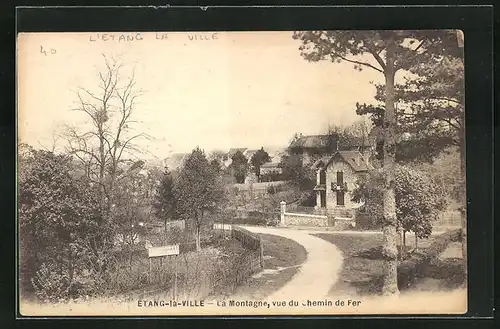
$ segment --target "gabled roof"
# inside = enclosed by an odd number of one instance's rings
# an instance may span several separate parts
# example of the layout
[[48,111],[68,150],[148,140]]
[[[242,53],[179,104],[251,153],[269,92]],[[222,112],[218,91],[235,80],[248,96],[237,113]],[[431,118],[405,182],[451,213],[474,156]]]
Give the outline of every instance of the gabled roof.
[[229,149],[228,153],[228,157],[230,158],[234,155],[239,151],[243,153],[243,152],[248,149],[246,148],[233,148]]
[[190,153],[175,153],[173,154],[172,154],[168,157],[164,161],[170,170],[175,170],[180,167],[183,163],[183,162],[189,154]]
[[307,136],[302,136],[295,140],[290,143],[290,148],[327,148],[329,143],[329,138],[333,138],[333,142],[338,142],[338,150],[343,150],[350,149],[363,146],[368,147],[372,145],[370,138],[363,138],[352,136],[346,139],[341,136],[337,137],[326,135],[311,135]]
[[358,151],[338,151],[333,155],[325,156],[316,161],[313,165],[313,168],[319,169],[320,168],[325,168],[333,162],[337,160],[341,160],[349,164],[354,171],[359,172],[367,171],[373,169],[372,165],[366,162],[362,154]]
[[310,135],[308,136],[302,136],[291,142],[290,147],[291,148],[323,148],[327,147],[328,143],[328,135]]
[[247,158],[249,160],[251,159],[253,155],[259,151],[258,149],[254,150],[252,150],[246,149],[243,153]]

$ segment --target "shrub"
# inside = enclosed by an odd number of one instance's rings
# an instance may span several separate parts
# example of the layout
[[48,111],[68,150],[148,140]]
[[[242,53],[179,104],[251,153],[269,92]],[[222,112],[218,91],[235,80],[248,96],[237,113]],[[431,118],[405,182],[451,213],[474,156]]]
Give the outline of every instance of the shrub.
[[[432,232],[432,227],[431,222],[437,219],[441,210],[445,208],[445,203],[436,184],[423,172],[407,167],[398,165],[395,171],[395,191],[396,211],[398,226],[405,232],[414,232],[418,238],[427,238]],[[383,222],[383,201],[382,203],[384,181],[383,176],[381,171],[372,171],[369,176],[363,177],[358,181],[358,185],[352,192],[352,200],[358,202],[364,200],[365,204],[363,208],[364,214],[360,212],[358,221],[360,225],[371,229],[380,228]]]
[[283,176],[281,173],[277,172],[270,172],[260,175],[259,180],[261,182],[267,182],[278,181],[283,180]]
[[398,267],[398,286],[402,289],[407,287],[414,282],[415,278],[426,270],[432,260],[436,259],[448,246],[452,242],[458,241],[460,237],[460,229],[444,233],[437,237],[431,245],[423,251],[414,252],[408,259],[400,263]]
[[34,278],[31,279],[35,294],[41,302],[50,303],[56,303],[62,301],[67,300],[69,296],[68,292],[69,284],[69,279],[65,272],[60,273],[56,267],[52,264],[43,263],[36,272]]

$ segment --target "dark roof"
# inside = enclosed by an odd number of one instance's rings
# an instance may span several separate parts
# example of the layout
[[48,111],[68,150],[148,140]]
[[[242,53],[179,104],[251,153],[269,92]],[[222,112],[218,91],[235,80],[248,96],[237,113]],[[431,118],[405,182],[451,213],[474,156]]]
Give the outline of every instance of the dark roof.
[[291,142],[290,147],[291,148],[322,148],[327,147],[328,143],[328,135],[311,135],[309,136],[302,136]]
[[[302,136],[295,140],[290,143],[290,148],[328,148],[329,135],[310,135],[308,136]],[[355,147],[363,146],[367,147],[371,145],[370,138],[362,138],[351,136],[349,140],[339,139],[338,142],[338,147],[340,150]]]
[[354,171],[358,172],[367,171],[373,169],[373,166],[365,161],[362,154],[358,151],[338,151],[333,155],[325,156],[316,161],[313,165],[313,168],[325,168],[331,163],[337,159],[341,159],[352,167]]
[[228,152],[228,156],[231,157],[237,153],[239,151],[243,153],[243,152],[248,149],[246,148],[230,148]]
[[168,167],[171,170],[175,170],[180,167],[183,163],[183,162],[189,154],[190,153],[174,153],[165,159],[165,163]]
[[253,155],[259,151],[258,149],[254,150],[250,150],[246,149],[244,152],[245,155],[248,159],[249,160],[251,159]]

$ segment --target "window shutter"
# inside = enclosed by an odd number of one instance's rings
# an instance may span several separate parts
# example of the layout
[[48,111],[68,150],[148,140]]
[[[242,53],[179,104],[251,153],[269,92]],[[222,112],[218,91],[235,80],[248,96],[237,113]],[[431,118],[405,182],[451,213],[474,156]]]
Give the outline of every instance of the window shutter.
[[337,171],[337,185],[339,186],[343,186],[344,183],[343,178],[343,172],[341,171]]

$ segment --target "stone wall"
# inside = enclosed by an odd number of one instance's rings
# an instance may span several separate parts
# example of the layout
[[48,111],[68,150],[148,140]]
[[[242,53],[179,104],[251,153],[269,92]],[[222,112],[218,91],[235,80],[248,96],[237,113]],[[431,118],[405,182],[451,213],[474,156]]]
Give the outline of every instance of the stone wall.
[[324,227],[329,226],[328,220],[328,216],[314,215],[307,214],[291,213],[287,213],[285,212],[282,217],[281,225],[286,226],[307,226]]

